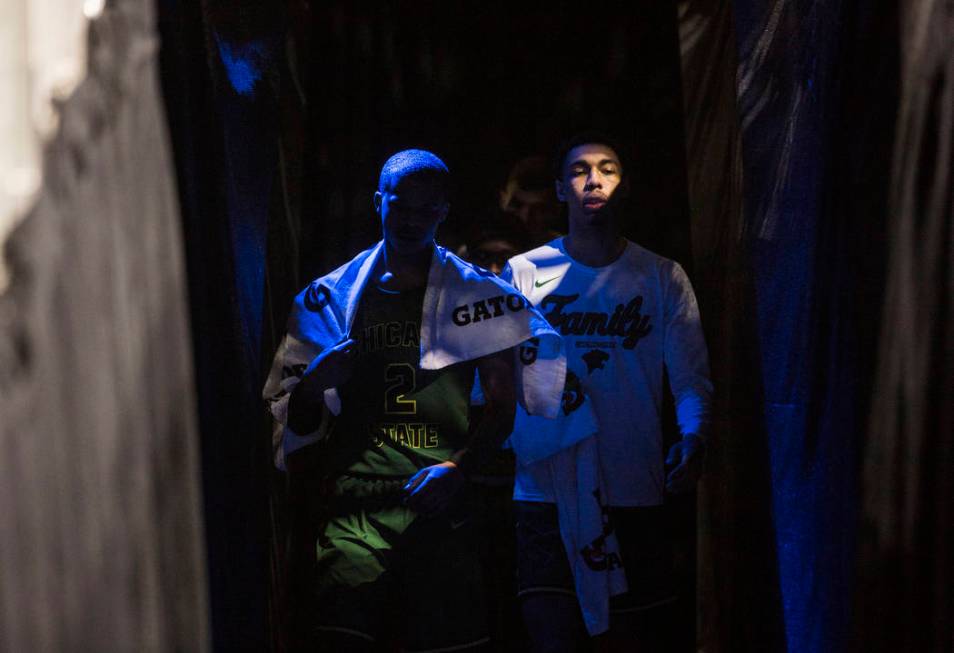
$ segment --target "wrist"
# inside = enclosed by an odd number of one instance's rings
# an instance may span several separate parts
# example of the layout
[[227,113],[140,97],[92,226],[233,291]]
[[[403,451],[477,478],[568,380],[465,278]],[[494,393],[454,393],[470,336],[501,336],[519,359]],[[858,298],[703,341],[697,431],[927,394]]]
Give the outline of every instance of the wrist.
[[708,445],[708,439],[704,434],[700,433],[686,433],[682,435],[682,441],[692,441],[696,442],[700,444],[704,447]]
[[469,479],[471,471],[471,464],[473,457],[468,449],[462,449],[453,453],[447,462],[455,467],[462,474],[465,479]]
[[312,397],[320,396],[329,386],[318,372],[314,370],[306,370],[298,383],[292,390],[293,394],[296,390]]
[[684,451],[688,451],[689,455],[703,463],[708,457],[708,442],[705,435],[697,433],[692,433],[683,435],[682,440],[684,444]]

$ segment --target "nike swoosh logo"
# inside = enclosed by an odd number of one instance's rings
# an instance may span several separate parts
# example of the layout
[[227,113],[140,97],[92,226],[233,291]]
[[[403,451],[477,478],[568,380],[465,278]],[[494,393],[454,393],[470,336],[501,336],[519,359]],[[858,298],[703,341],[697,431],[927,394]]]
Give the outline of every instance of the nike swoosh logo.
[[540,282],[542,281],[535,281],[534,284],[536,288],[542,287],[542,286],[547,284],[559,278],[559,276],[557,276],[550,279]]

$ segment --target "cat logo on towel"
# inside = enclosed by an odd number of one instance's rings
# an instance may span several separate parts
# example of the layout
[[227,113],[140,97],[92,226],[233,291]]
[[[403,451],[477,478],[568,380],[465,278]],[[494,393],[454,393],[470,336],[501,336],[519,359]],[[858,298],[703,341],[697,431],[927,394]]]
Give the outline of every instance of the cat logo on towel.
[[511,312],[519,312],[525,308],[527,300],[519,294],[512,293],[505,296],[501,295],[480,300],[454,308],[452,314],[453,323],[460,327],[505,315],[505,309]]
[[537,360],[539,344],[540,342],[539,338],[534,337],[529,339],[522,344],[519,349],[519,357],[522,364],[527,365],[532,365]]
[[609,535],[613,533],[615,529],[609,518],[609,509],[602,502],[600,489],[595,489],[592,495],[601,508],[603,526],[601,534],[580,550],[580,554],[588,568],[594,571],[607,571],[622,567],[622,561],[619,554],[615,551],[607,551],[606,542]]
[[303,298],[305,307],[310,311],[317,312],[321,310],[330,303],[329,289],[323,285],[312,284],[305,293]]

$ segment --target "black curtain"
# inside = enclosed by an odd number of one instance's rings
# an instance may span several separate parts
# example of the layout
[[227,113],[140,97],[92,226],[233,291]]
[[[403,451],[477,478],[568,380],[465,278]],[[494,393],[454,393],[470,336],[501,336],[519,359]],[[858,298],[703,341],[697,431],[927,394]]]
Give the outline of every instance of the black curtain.
[[[789,650],[841,650],[847,647],[858,500],[857,471],[859,433],[863,430],[865,393],[859,387],[869,376],[874,340],[862,327],[878,313],[879,279],[864,273],[882,260],[883,207],[867,207],[857,198],[869,196],[867,182],[883,187],[884,170],[880,159],[856,159],[859,141],[878,151],[879,131],[887,125],[878,109],[861,121],[853,105],[869,91],[865,105],[876,99],[882,106],[897,103],[890,82],[892,49],[865,52],[867,8],[851,2],[734,2],[739,59],[736,83],[742,142],[743,228],[754,284],[755,346],[759,352],[762,391],[761,407],[771,483],[771,505],[785,641]],[[856,79],[880,65],[889,75],[886,90]],[[875,301],[859,302],[870,291]]]
[[177,169],[188,275],[193,347],[197,381],[212,637],[215,650],[268,650],[271,645],[270,616],[277,608],[277,597],[270,593],[273,534],[281,482],[271,463],[269,423],[260,397],[265,361],[273,353],[263,351],[266,251],[274,187],[280,178],[280,158],[277,144],[284,14],[280,4],[189,2],[165,0],[159,3],[162,81]]
[[699,496],[698,622],[700,647],[714,651],[778,651],[786,648],[772,505],[772,482],[769,466],[769,448],[762,409],[763,391],[761,350],[757,347],[755,277],[743,210],[743,151],[736,93],[737,48],[733,7],[723,0],[691,0],[680,5],[680,36],[685,104],[687,159],[696,291],[701,306],[715,388],[712,441]]
[[[879,356],[892,371],[907,353],[895,325],[901,314],[884,290],[902,282],[888,267],[891,221],[916,219],[914,201],[897,210],[891,203],[906,186],[900,168],[936,189],[949,172],[934,172],[935,143],[945,141],[940,96],[921,91],[917,138],[895,140],[903,127],[902,61],[904,26],[932,24],[934,64],[940,72],[939,34],[951,32],[939,7],[930,21],[928,8],[881,3],[781,0],[766,2],[689,0],[681,7],[693,239],[704,306],[710,307],[707,324],[718,396],[717,450],[702,496],[701,616],[706,647],[719,651],[908,650],[911,641],[938,646],[939,611],[922,607],[950,595],[901,580],[900,569],[949,570],[938,555],[936,564],[887,545],[894,500],[914,486],[944,488],[931,461],[910,475],[891,472],[907,468],[901,442],[931,440],[912,424],[893,430],[906,400],[874,373]],[[927,509],[928,525],[903,531],[920,544],[942,532],[942,511]],[[912,396],[930,396],[944,374],[937,368],[905,386]],[[920,340],[943,350],[940,315]],[[927,71],[919,61],[904,71],[915,87]],[[938,283],[920,269],[906,279],[935,289]],[[857,530],[864,505],[865,529]],[[944,259],[936,248],[928,260]],[[869,523],[881,529],[874,538]]]
[[431,148],[448,162],[457,182],[451,217],[440,237],[453,244],[462,229],[485,214],[513,163],[531,153],[550,155],[561,139],[586,126],[612,131],[633,156],[633,215],[627,231],[651,248],[684,261],[690,256],[689,248],[675,8],[664,3],[611,4],[584,21],[550,6],[516,8],[504,2],[381,4],[371,8],[341,2],[318,5],[307,15],[307,29],[296,29],[298,64],[306,103],[301,246],[304,278],[311,278],[336,266],[381,236],[370,205],[380,166],[389,155],[408,146]]
[[892,148],[883,165],[891,170],[882,196],[886,196],[888,248],[885,258],[886,284],[876,358],[877,364],[862,462],[863,493],[853,650],[885,652],[903,650],[948,651],[954,648],[954,479],[954,319],[954,91],[954,7],[948,2],[917,1],[898,4],[894,33],[899,35],[899,101],[894,128],[890,130]]

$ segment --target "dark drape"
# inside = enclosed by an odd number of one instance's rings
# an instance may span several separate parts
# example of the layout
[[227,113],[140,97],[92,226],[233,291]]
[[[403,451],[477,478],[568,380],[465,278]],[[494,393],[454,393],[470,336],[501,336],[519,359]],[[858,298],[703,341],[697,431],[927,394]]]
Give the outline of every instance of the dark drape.
[[260,396],[265,361],[272,353],[263,351],[262,338],[267,318],[265,308],[266,251],[275,180],[279,176],[277,96],[282,72],[279,64],[284,13],[272,3],[196,3],[165,0],[159,3],[162,41],[162,78],[178,175],[188,273],[199,411],[212,637],[216,650],[268,650],[272,643],[269,622],[275,622],[276,597],[270,593],[273,538],[273,499],[280,493],[281,481],[271,463],[269,424]]
[[743,237],[752,277],[754,332],[750,347],[757,351],[758,367],[748,373],[759,375],[762,428],[756,435],[767,442],[771,511],[785,642],[790,651],[837,650],[844,646],[847,554],[844,536],[852,532],[854,490],[850,465],[850,439],[839,431],[839,415],[812,415],[820,407],[812,401],[832,397],[813,395],[815,382],[824,382],[825,366],[814,354],[825,343],[812,340],[814,332],[831,333],[818,309],[825,301],[824,279],[815,275],[815,265],[822,255],[819,232],[831,226],[831,216],[824,213],[825,176],[840,88],[834,75],[841,32],[839,2],[746,2],[733,2],[739,60],[736,79],[738,112],[741,128],[743,184]]
[[877,372],[863,461],[863,515],[858,564],[859,576],[854,651],[954,650],[954,398],[954,188],[954,9],[950,2],[922,1],[899,3],[901,98],[893,140],[888,203],[887,283],[877,354]]
[[[952,643],[951,486],[952,440],[951,273],[952,11],[945,3],[782,2],[733,4],[699,1],[683,3],[681,29],[694,252],[707,319],[718,397],[717,450],[702,499],[701,617],[708,650],[950,650]],[[723,64],[738,57],[734,76]],[[767,463],[767,479],[756,470]]]
[[736,97],[736,42],[731,4],[718,0],[694,0],[680,5],[680,36],[685,107],[687,164],[691,211],[695,282],[709,348],[715,395],[712,441],[699,498],[698,618],[700,643],[709,651],[759,651],[784,649],[784,633],[771,497],[768,445],[762,412],[761,358],[755,346],[756,302],[750,245],[742,211],[742,153]]
[[[301,251],[303,277],[308,279],[332,268],[380,237],[371,202],[381,164],[393,152],[411,146],[431,148],[446,160],[454,174],[457,186],[448,223],[437,239],[456,245],[460,232],[471,222],[486,216],[513,162],[531,153],[551,154],[561,139],[584,127],[610,130],[633,156],[632,218],[627,227],[629,235],[663,254],[685,261],[690,257],[675,8],[667,3],[612,3],[585,21],[549,6],[515,8],[511,3],[495,2],[379,4],[368,8],[340,2],[315,5],[306,15],[308,29],[294,28],[299,73],[306,102]],[[601,47],[592,47],[592,34],[601,34]]]

